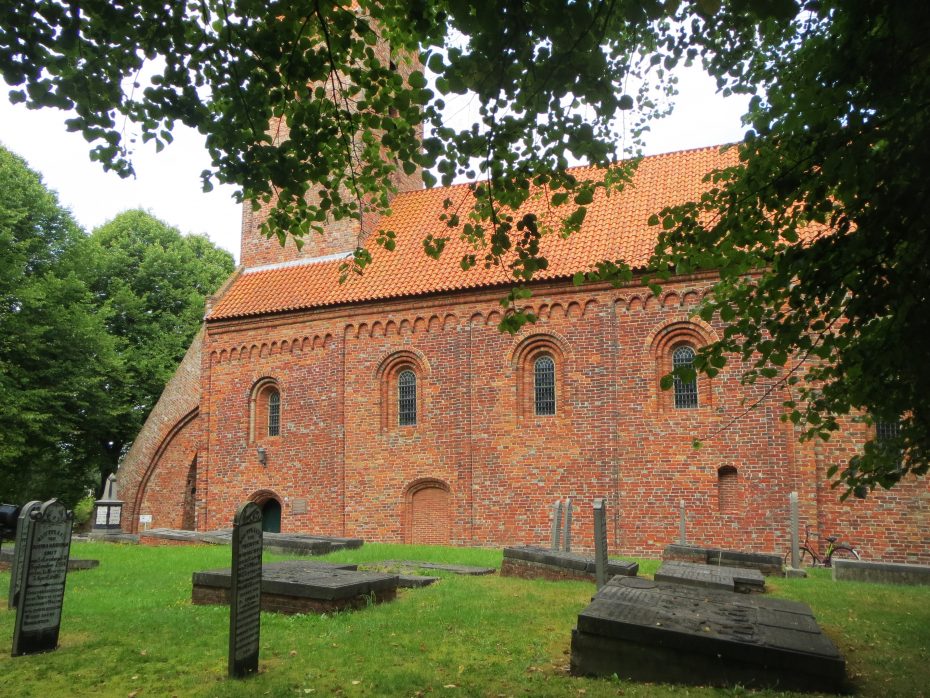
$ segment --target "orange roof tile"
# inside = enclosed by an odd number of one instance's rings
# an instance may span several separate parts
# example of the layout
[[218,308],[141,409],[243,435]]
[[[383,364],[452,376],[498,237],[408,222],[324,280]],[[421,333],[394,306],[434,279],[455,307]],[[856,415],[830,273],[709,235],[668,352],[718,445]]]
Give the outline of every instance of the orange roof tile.
[[[311,262],[305,260],[244,270],[214,306],[208,320],[260,315],[342,304],[514,283],[506,268],[496,266],[486,270],[481,261],[484,252],[478,252],[479,264],[465,272],[458,266],[463,255],[475,251],[439,220],[446,197],[456,202],[468,192],[466,184],[398,194],[392,203],[392,214],[381,219],[379,228],[396,232],[396,248],[392,253],[372,244],[373,260],[361,276],[353,275],[340,285],[338,272],[343,259],[324,258]],[[533,279],[548,280],[571,277],[576,272],[589,270],[597,261],[623,259],[634,268],[644,266],[655,246],[657,228],[647,224],[648,217],[666,206],[696,200],[708,185],[701,180],[710,170],[736,164],[735,148],[722,153],[718,146],[645,157],[621,193],[608,196],[599,189],[579,231],[565,239],[554,233],[543,237],[540,252],[549,261],[548,269],[536,273]],[[451,236],[440,259],[434,260],[424,253],[422,242],[431,233],[437,237]],[[543,215],[543,202],[531,199],[518,215],[531,211]],[[598,177],[593,168],[582,167],[571,170],[580,179]],[[563,216],[573,209],[569,204],[556,210]]]

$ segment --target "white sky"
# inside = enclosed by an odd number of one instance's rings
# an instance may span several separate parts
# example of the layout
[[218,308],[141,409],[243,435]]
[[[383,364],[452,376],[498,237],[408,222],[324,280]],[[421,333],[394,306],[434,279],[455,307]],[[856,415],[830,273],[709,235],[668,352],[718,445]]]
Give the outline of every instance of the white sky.
[[[0,80],[0,143],[27,160],[31,168],[41,173],[47,186],[57,192],[62,205],[68,208],[88,232],[126,209],[143,208],[186,233],[204,233],[219,246],[232,252],[238,260],[241,207],[233,201],[234,186],[216,186],[211,193],[202,193],[199,173],[210,165],[203,137],[190,129],[175,127],[173,144],[158,154],[151,145],[139,146],[133,158],[137,178],[124,180],[89,159],[89,146],[79,134],[67,132],[64,124],[67,114],[56,110],[29,111],[20,105],[11,105],[5,97],[7,88]],[[747,99],[733,97],[725,99],[716,94],[713,81],[696,68],[681,71],[674,115],[652,124],[652,132],[647,138],[647,155],[736,141],[742,138],[740,119],[746,108]]]

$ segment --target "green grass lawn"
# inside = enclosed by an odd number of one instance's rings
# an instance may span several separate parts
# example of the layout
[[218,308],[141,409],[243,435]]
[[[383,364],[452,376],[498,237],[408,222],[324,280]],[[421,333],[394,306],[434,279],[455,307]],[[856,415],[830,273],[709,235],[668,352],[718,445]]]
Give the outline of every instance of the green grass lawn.
[[[222,546],[155,548],[76,542],[73,556],[100,559],[100,568],[69,574],[59,649],[49,654],[10,658],[14,613],[0,608],[0,687],[1,696],[353,696],[691,696],[747,694],[739,688],[724,690],[629,683],[608,679],[579,679],[567,674],[570,631],[595,589],[590,583],[530,581],[493,576],[465,577],[439,573],[443,580],[429,588],[400,591],[397,600],[358,611],[319,616],[262,614],[260,674],[238,682],[226,678],[228,607],[191,606],[191,572],[229,565],[230,548]],[[807,580],[768,579],[769,593],[810,603],[823,627],[844,653],[857,695],[882,696],[930,696],[930,589],[832,582],[828,571],[818,570]],[[328,560],[361,562],[388,559],[416,559],[499,567],[501,551],[366,544],[362,549],[327,555]],[[652,574],[659,563],[644,560],[641,573]],[[10,573],[0,573],[0,588],[5,596]]]

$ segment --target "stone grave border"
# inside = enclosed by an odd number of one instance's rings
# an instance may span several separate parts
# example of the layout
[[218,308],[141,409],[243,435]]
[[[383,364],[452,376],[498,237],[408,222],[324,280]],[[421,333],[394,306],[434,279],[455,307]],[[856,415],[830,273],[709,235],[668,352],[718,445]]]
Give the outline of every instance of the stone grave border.
[[917,564],[903,563],[889,563],[872,561],[850,560],[833,558],[832,563],[832,573],[834,581],[855,581],[886,584],[913,585],[930,585],[930,566]]

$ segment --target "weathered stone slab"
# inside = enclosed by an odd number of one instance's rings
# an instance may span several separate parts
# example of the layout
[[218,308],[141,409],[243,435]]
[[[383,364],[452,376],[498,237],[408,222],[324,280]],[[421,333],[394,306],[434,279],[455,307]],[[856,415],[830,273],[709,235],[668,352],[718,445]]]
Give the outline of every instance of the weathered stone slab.
[[428,586],[438,581],[441,578],[437,577],[415,575],[398,575],[398,587],[403,588],[420,588]]
[[[338,550],[359,548],[363,543],[363,539],[353,538],[339,538],[297,533],[274,533],[264,532],[264,550],[281,554],[314,556],[327,554]],[[201,544],[230,545],[232,538],[232,529],[224,529],[202,532],[177,529],[155,528],[140,533],[141,541],[148,544]]]
[[676,561],[753,569],[759,570],[764,576],[783,575],[783,561],[781,555],[726,550],[688,545],[671,544],[664,549],[662,559],[666,561]]
[[405,560],[385,560],[362,565],[365,567],[375,567],[383,569],[420,569],[451,572],[455,574],[470,576],[481,576],[495,573],[497,569],[493,567],[486,567],[452,564]]
[[[587,581],[595,581],[596,567],[594,558],[571,552],[557,551],[531,546],[517,546],[504,548],[501,575],[525,578],[541,578],[555,580],[573,579]],[[616,559],[607,561],[607,578],[618,575],[625,576],[635,576],[638,572],[638,563]]]
[[[355,571],[355,565],[340,565],[302,560],[265,563],[262,568],[261,591],[261,609],[265,611],[289,613],[320,612],[363,607],[372,599],[378,602],[394,599],[398,585],[397,575]],[[218,569],[194,573],[192,583],[192,602],[197,605],[229,603],[230,569]]]
[[930,566],[925,565],[838,559],[834,558],[832,562],[833,580],[856,581],[877,583],[911,585],[930,585]]
[[670,561],[663,563],[655,575],[656,580],[729,591],[748,592],[763,592],[765,588],[765,579],[761,572],[755,569],[699,564],[687,562]]
[[625,679],[703,685],[764,687],[788,690],[839,692],[845,688],[845,662],[833,642],[822,633],[809,607],[797,602],[635,578],[615,577],[597,593],[589,606],[580,614],[572,639],[571,667],[574,674],[609,676],[615,674]]

